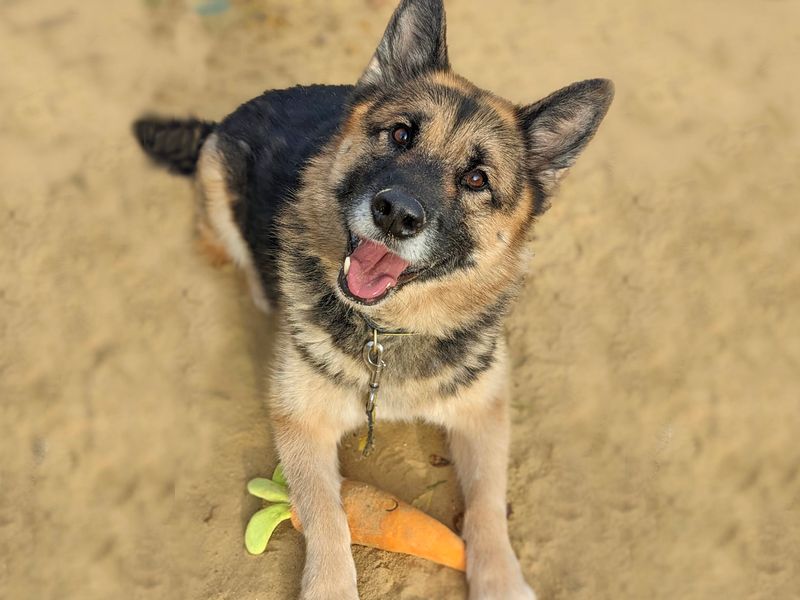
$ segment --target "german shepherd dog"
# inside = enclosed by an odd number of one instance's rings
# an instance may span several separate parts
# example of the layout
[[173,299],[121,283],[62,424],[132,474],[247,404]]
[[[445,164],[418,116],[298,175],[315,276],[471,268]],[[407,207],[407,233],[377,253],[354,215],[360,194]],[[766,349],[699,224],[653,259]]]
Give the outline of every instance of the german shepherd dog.
[[203,236],[244,270],[257,305],[281,311],[270,411],[274,438],[305,536],[306,559],[301,586],[301,599],[354,600],[359,596],[347,522],[341,503],[337,448],[341,437],[379,416],[388,420],[425,420],[445,429],[465,500],[463,532],[467,550],[467,575],[471,599],[534,599],[508,539],[506,515],[506,467],[509,439],[509,367],[503,324],[522,277],[527,234],[536,217],[544,212],[555,186],[593,136],[612,101],[613,87],[609,80],[595,79],[572,84],[528,106],[518,106],[479,88],[450,70],[445,35],[445,18],[442,0],[402,0],[364,73],[354,86],[308,86],[268,92],[246,103],[220,123],[146,117],[134,123],[134,132],[146,153],[178,173],[195,175],[201,192]]

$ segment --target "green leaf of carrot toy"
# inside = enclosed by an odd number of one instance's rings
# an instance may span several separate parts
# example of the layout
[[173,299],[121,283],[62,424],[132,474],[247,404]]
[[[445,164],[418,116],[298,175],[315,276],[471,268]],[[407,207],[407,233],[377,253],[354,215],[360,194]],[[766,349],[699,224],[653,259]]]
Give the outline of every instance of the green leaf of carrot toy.
[[248,482],[247,487],[248,492],[253,495],[271,502],[280,502],[285,503],[289,502],[288,492],[285,485],[270,480],[265,478],[254,478]]
[[269,506],[255,513],[248,523],[245,533],[245,545],[248,552],[255,555],[263,553],[274,530],[281,522],[290,518],[291,514],[289,505],[284,503],[280,503]]
[[285,486],[287,485],[283,468],[282,464],[278,463],[275,468],[273,473],[272,480],[273,482],[281,484]]

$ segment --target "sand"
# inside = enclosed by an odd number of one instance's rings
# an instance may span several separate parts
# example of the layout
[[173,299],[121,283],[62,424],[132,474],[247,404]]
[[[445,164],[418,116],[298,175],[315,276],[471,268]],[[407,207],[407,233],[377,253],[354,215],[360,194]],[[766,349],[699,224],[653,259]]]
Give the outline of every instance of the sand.
[[[573,80],[606,75],[617,83],[617,98],[604,125],[538,226],[528,281],[508,328],[514,358],[513,449],[509,465],[512,542],[541,599],[786,599],[800,597],[800,261],[800,159],[798,2],[612,1],[601,3],[449,0],[451,62],[463,75],[518,102],[532,101]],[[193,186],[148,165],[128,134],[130,121],[144,110],[219,118],[264,89],[303,83],[353,82],[363,68],[394,5],[391,1],[232,2],[228,11],[205,16],[199,1],[6,0],[0,4],[0,590],[1,599],[284,599],[296,596],[303,557],[302,536],[282,527],[265,555],[250,558],[243,549],[243,526],[260,503],[245,493],[245,481],[274,467],[265,403],[276,322],[253,309],[241,279],[231,268],[214,269],[193,248]],[[461,507],[453,469],[429,465],[429,454],[448,455],[440,433],[424,427],[379,424],[379,452],[360,461],[349,438],[340,451],[344,471],[418,503],[450,525]],[[363,600],[463,598],[463,576],[417,559],[355,548]]]

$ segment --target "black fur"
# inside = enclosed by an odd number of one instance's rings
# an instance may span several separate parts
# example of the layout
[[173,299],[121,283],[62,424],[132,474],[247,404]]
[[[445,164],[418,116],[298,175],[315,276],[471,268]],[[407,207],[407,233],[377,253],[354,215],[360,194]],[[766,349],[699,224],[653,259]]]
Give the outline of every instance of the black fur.
[[[453,129],[456,130],[469,121],[481,110],[480,104],[475,99],[462,94],[458,94],[458,107],[453,125]],[[448,90],[448,92],[457,93],[455,90]]]
[[152,158],[155,162],[168,168],[173,172],[184,175],[190,175],[194,173],[200,150],[205,139],[213,132],[216,125],[212,122],[193,119],[178,120],[152,116],[141,118],[133,123],[133,133],[146,154]]
[[319,374],[325,377],[338,386],[351,389],[355,388],[359,382],[347,379],[341,371],[333,369],[329,363],[317,357],[309,347],[308,345],[301,341],[302,337],[299,330],[293,330],[291,337],[292,342],[302,359],[314,369]]
[[194,173],[201,145],[212,132],[218,133],[218,144],[224,156],[228,172],[227,182],[235,196],[248,200],[234,204],[234,216],[251,250],[267,296],[274,305],[279,302],[276,262],[279,246],[279,237],[275,227],[276,216],[292,198],[304,166],[314,155],[320,152],[328,139],[336,132],[344,116],[354,86],[334,86],[314,85],[269,91],[243,104],[219,124],[193,119],[167,119],[156,117],[143,117],[133,124],[134,135],[146,153],[158,163],[179,174],[190,175]]
[[495,364],[495,352],[497,345],[497,336],[492,338],[490,347],[484,352],[472,357],[472,361],[465,364],[461,367],[456,375],[449,381],[440,385],[439,390],[440,394],[444,397],[448,397],[454,395],[462,388],[466,388],[477,380],[481,374],[490,369]]
[[229,170],[238,170],[228,179],[231,185],[243,185],[242,189],[234,189],[245,201],[234,206],[236,219],[251,250],[267,296],[274,305],[279,303],[276,261],[279,249],[279,235],[275,228],[276,217],[292,199],[304,166],[315,155],[320,152],[330,137],[335,134],[345,114],[348,99],[353,87],[314,85],[267,92],[239,107],[218,126],[219,144],[224,153]]

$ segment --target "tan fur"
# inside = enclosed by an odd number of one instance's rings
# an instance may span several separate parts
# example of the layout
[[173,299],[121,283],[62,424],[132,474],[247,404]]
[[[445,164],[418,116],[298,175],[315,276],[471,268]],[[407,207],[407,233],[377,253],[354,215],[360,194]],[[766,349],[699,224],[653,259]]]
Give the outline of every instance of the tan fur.
[[220,242],[219,238],[211,228],[207,221],[203,219],[198,221],[197,226],[197,245],[200,252],[208,259],[212,266],[217,267],[221,267],[232,262],[231,258],[225,246]]
[[197,179],[201,192],[203,201],[198,229],[203,249],[220,259],[225,255],[244,271],[253,301],[258,308],[265,312],[270,312],[269,305],[266,299],[248,247],[234,219],[233,210],[234,203],[239,199],[227,188],[224,156],[217,150],[217,136],[213,133],[205,142],[201,151],[197,167]]
[[486,100],[503,119],[510,126],[514,126],[517,121],[517,109],[512,103],[505,99],[490,93],[486,93]]
[[428,79],[433,83],[449,87],[465,94],[473,94],[479,89],[473,83],[461,76],[451,71],[435,71],[428,75]]

